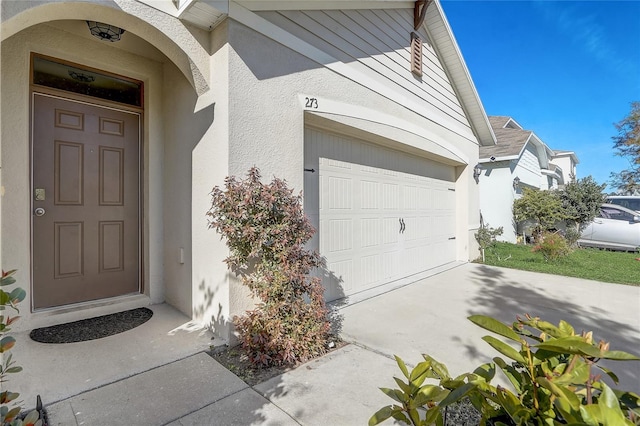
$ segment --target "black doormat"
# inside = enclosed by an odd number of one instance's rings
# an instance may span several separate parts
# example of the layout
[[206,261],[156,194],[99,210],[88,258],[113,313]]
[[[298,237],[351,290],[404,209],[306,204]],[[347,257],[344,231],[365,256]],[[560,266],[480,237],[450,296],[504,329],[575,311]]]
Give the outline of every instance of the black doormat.
[[153,316],[153,311],[147,308],[140,308],[131,310],[54,326],[35,329],[30,332],[30,336],[32,340],[43,343],[66,343],[79,342],[97,339],[117,334],[134,328],[148,321]]

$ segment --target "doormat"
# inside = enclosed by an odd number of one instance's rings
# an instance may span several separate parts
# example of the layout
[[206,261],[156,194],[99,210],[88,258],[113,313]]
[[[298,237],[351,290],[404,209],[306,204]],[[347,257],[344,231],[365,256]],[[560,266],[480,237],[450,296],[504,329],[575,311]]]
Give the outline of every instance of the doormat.
[[153,316],[153,311],[147,308],[139,308],[131,310],[97,317],[54,326],[35,329],[30,332],[31,339],[37,342],[44,343],[69,343],[93,340],[102,338],[117,334],[134,328],[148,321]]

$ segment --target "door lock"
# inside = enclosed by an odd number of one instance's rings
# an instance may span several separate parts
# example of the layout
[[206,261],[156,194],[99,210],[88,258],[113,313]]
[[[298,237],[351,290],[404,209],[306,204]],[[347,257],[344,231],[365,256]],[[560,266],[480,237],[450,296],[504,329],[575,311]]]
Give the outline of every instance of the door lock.
[[35,216],[40,217],[44,215],[45,213],[45,209],[41,207],[37,208],[34,211]]

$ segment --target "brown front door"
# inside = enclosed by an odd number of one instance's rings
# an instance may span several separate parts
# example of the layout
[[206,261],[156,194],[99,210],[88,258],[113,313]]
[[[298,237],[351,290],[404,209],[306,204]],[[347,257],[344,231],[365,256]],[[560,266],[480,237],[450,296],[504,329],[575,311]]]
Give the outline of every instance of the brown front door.
[[139,114],[33,93],[33,152],[32,156],[33,184],[32,192],[33,304],[34,309],[58,306],[139,292],[139,233],[139,170],[140,118]]

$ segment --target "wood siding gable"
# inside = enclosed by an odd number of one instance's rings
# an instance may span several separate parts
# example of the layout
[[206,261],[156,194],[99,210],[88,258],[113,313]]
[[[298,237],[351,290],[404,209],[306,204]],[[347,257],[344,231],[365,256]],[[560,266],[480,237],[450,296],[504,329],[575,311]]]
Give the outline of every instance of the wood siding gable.
[[422,77],[414,76],[411,71],[411,34],[413,30],[413,9],[380,9],[376,10],[342,10],[270,11],[256,12],[259,16],[370,78],[377,83],[391,88],[401,96],[424,108],[424,111],[415,111],[466,137],[475,139],[466,115],[431,42],[427,33],[421,29],[417,32],[422,40]]

